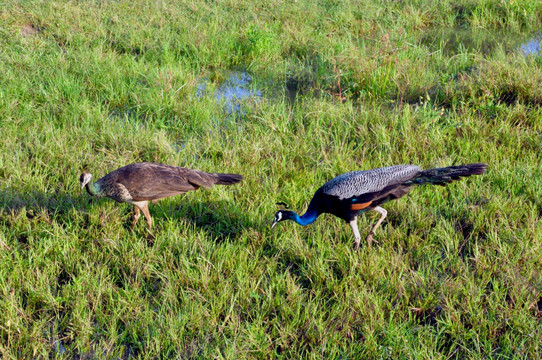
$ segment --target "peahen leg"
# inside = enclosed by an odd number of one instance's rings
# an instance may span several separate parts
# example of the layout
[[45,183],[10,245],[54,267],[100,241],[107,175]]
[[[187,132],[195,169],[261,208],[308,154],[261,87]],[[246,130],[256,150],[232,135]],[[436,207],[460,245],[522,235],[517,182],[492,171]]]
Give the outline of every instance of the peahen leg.
[[133,230],[140,216],[140,210],[138,206],[134,205],[134,217],[131,229]]
[[150,230],[152,227],[152,219],[149,212],[148,207],[148,201],[139,201],[137,202],[133,202],[134,208],[134,221],[132,227],[132,229],[135,225],[140,216],[140,210],[144,215],[146,219],[148,225]]
[[152,219],[148,209],[148,202],[145,202],[145,203],[141,209],[145,217],[150,231],[152,228]]
[[366,239],[368,243],[369,246],[371,246],[373,241],[374,241],[373,236],[375,231],[380,225],[387,215],[387,211],[383,208],[378,206],[371,210],[374,210],[381,214],[380,218],[370,231],[367,236]]

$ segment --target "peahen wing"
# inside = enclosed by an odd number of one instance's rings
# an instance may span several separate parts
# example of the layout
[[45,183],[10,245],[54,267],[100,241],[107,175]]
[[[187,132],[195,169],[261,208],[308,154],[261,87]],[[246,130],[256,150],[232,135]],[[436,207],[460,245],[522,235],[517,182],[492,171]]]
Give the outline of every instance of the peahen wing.
[[128,165],[115,171],[116,181],[124,186],[128,191],[134,201],[154,200],[196,190],[200,187],[211,187],[215,181],[216,175],[197,170],[156,163],[138,163]]

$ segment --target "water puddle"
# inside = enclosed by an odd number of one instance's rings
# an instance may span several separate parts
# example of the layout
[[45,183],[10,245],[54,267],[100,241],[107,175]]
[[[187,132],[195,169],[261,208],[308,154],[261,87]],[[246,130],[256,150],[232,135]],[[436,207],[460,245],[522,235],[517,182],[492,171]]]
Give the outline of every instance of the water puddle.
[[438,27],[428,31],[421,39],[421,44],[426,46],[432,51],[442,50],[443,54],[450,56],[465,52],[478,52],[487,55],[501,48],[506,49],[512,37],[501,32],[490,31],[483,29],[459,26],[457,27]]
[[537,57],[541,55],[542,47],[542,38],[539,34],[539,36],[530,39],[521,44],[519,49],[521,53],[525,56],[530,56]]
[[286,101],[291,107],[300,96],[308,95],[317,97],[321,96],[321,90],[315,87],[314,74],[290,74],[284,79],[261,79],[257,82],[260,87],[255,86],[252,76],[246,70],[217,70],[207,76],[203,77],[197,82],[195,95],[197,99],[201,99],[206,96],[214,98],[217,103],[223,106],[225,112],[229,115],[236,115],[243,116],[247,113],[245,110],[264,98],[264,93],[267,98],[278,101]]
[[248,105],[254,101],[259,101],[262,97],[262,92],[252,85],[252,77],[245,71],[231,71],[217,72],[210,78],[204,78],[197,84],[196,95],[198,99],[210,93],[211,83],[216,84],[212,94],[218,103],[223,105],[225,112],[229,115],[237,114],[238,115],[245,115],[243,107]]
[[57,339],[55,340],[53,345],[56,353],[58,353],[61,357],[66,351],[66,350],[63,344],[62,345],[62,340]]
[[519,34],[509,33],[502,31],[493,31],[482,29],[459,26],[454,28],[437,27],[428,31],[421,39],[420,43],[428,47],[432,51],[437,51],[442,50],[444,55],[451,56],[465,52],[477,52],[485,55],[489,55],[500,49],[509,52],[518,53],[527,56],[532,56],[536,57],[542,55],[542,35],[539,34],[526,39],[526,37]]
[[293,106],[298,98],[301,96],[311,96],[316,98],[320,98],[323,96],[321,90],[315,86],[315,82],[317,82],[313,79],[314,75],[310,74],[308,75],[304,74],[296,77],[292,75],[287,78],[285,83],[284,90],[285,99],[287,99],[289,105]]

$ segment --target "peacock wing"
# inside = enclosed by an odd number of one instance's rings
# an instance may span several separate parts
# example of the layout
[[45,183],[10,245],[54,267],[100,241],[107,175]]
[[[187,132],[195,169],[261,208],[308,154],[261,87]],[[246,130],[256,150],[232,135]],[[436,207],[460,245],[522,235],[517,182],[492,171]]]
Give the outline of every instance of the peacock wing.
[[340,175],[324,184],[321,189],[327,195],[336,197],[341,200],[350,199],[354,202],[361,203],[365,203],[373,200],[384,192],[388,193],[399,185],[415,177],[421,170],[417,165],[396,165],[393,166],[369,170],[351,172]]

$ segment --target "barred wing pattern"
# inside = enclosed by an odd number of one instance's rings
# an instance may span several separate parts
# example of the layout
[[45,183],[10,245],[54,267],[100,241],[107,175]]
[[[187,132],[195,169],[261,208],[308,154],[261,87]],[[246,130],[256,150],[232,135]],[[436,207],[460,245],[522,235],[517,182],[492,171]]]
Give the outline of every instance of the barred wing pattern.
[[401,184],[417,176],[421,170],[417,165],[396,165],[387,167],[361,171],[356,171],[343,174],[338,176],[324,184],[321,188],[324,194],[337,197],[341,200],[361,195],[361,194],[378,192],[388,186],[396,184]]
[[423,171],[417,165],[398,165],[369,170],[351,172],[337,176],[320,187],[314,195],[305,214],[301,216],[292,211],[282,210],[276,212],[272,227],[282,220],[292,220],[301,225],[305,226],[314,222],[320,214],[327,213],[332,214],[348,222],[353,232],[355,240],[355,249],[359,248],[361,237],[356,220],[361,213],[369,211],[376,211],[381,215],[366,237],[368,244],[372,244],[374,232],[380,225],[387,215],[387,211],[380,206],[390,200],[397,199],[407,194],[414,185],[430,184],[445,185],[454,180],[473,175],[481,175],[486,171],[487,163],[476,163],[431,169]]

